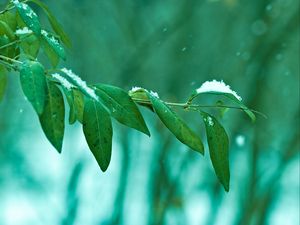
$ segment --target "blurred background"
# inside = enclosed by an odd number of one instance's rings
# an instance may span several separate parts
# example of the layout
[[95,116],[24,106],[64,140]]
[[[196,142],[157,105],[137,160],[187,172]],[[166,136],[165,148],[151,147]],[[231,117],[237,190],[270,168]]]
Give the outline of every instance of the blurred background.
[[[230,158],[231,180],[230,192],[226,193],[216,178],[207,153],[204,157],[188,149],[176,140],[148,110],[141,109],[152,134],[151,138],[114,122],[114,138],[112,159],[108,172],[102,173],[87,146],[79,124],[66,127],[63,151],[60,156],[45,138],[33,109],[23,96],[16,74],[10,76],[9,89],[0,108],[0,225],[185,225],[299,225],[300,196],[299,141],[299,0],[165,0],[102,0],[96,1],[62,0],[58,1],[45,1],[68,33],[73,43],[72,49],[68,50],[68,60],[60,65],[70,68],[90,83],[100,82],[118,86],[128,90],[133,86],[141,86],[158,92],[163,100],[184,102],[192,91],[206,81],[214,79],[223,80],[242,96],[246,105],[267,115],[267,120],[260,115],[254,124],[239,110],[229,110],[221,121],[230,136]],[[186,121],[205,139],[201,118],[198,114],[182,113]],[[199,99],[200,103],[213,104],[216,99],[208,96]],[[48,23],[43,12],[36,8],[44,24]]]

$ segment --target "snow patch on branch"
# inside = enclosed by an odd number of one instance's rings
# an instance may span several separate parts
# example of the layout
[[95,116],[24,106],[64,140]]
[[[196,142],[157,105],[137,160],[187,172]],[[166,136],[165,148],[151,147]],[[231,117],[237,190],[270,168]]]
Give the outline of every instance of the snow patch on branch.
[[63,87],[64,87],[68,90],[71,90],[71,88],[74,88],[74,85],[72,84],[65,78],[59,74],[58,73],[54,73],[53,75],[52,73],[52,77],[59,81]]
[[95,90],[89,87],[88,86],[85,81],[84,81],[77,75],[70,70],[65,68],[61,69],[62,73],[63,72],[81,89],[92,98],[97,101],[99,100],[98,96],[96,95]]
[[31,30],[27,27],[23,27],[22,29],[18,29],[15,31],[16,35],[30,34],[33,33],[32,30]]
[[218,81],[215,80],[211,81],[207,81],[203,83],[200,87],[201,88],[196,89],[196,91],[198,94],[202,93],[213,92],[228,93],[233,95],[240,101],[242,101],[242,99],[236,92],[231,89],[229,85],[227,85],[222,81],[224,80]]

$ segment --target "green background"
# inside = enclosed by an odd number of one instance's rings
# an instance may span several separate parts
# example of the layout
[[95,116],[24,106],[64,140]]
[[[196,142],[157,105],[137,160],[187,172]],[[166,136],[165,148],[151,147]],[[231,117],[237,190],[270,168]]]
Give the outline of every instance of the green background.
[[[223,80],[242,96],[244,104],[267,115],[267,119],[259,115],[256,123],[252,123],[243,113],[237,110],[229,110],[221,121],[229,134],[230,148],[231,188],[229,194],[225,192],[216,178],[206,150],[205,158],[190,150],[177,141],[148,110],[142,110],[151,133],[151,138],[113,122],[114,130],[112,161],[107,172],[102,173],[89,150],[79,125],[67,126],[62,155],[58,154],[45,137],[33,109],[23,96],[18,77],[12,72],[9,77],[9,87],[0,108],[0,225],[109,225],[116,224],[139,225],[182,225],[257,225],[261,224],[280,225],[299,225],[299,175],[299,19],[299,0],[252,0],[198,0],[123,0],[101,0],[95,1],[63,0],[58,1],[45,1],[61,23],[72,40],[73,46],[67,52],[68,60],[60,65],[70,68],[90,83],[101,82],[121,87],[128,91],[133,86],[140,86],[158,92],[161,98],[168,101],[184,102],[192,91],[208,80]],[[187,122],[205,139],[204,127],[199,114],[181,113]],[[202,96],[198,101],[202,104],[213,104],[216,99],[210,96]],[[43,24],[48,23],[41,9],[35,8]]]

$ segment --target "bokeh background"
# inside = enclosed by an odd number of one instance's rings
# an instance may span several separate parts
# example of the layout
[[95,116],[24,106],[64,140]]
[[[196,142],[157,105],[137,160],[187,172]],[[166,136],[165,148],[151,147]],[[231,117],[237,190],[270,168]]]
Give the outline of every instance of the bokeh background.
[[[151,0],[101,0],[97,1],[77,0],[61,0],[57,1],[45,1],[61,23],[72,40],[73,46],[68,52],[68,60],[60,65],[70,68],[90,83],[101,82],[121,87],[128,90],[133,86],[140,86],[156,91],[164,100],[184,102],[192,90],[199,87],[205,81],[214,79],[223,80],[242,96],[246,105],[267,115],[267,119],[259,115],[254,124],[239,110],[228,111],[221,121],[230,136],[231,187],[229,194],[224,191],[217,180],[207,153],[204,158],[180,144],[148,110],[142,110],[152,134],[150,138],[114,122],[114,140],[112,161],[107,173],[102,173],[87,146],[79,124],[67,126],[62,155],[58,154],[45,138],[33,109],[23,97],[18,77],[11,73],[8,92],[0,106],[0,225],[185,225],[299,225],[300,172],[299,163],[299,0],[293,0]],[[181,114],[205,140],[203,125],[199,114]],[[216,99],[208,96],[199,99],[200,103],[213,104]],[[44,24],[48,23],[43,12],[36,8]],[[2,7],[5,1],[0,1]]]

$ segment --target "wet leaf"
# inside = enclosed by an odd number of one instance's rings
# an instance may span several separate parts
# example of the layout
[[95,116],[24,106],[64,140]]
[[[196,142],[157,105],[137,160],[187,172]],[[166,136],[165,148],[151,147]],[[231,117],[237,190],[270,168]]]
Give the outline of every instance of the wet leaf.
[[209,148],[210,156],[215,172],[218,178],[224,187],[227,192],[229,191],[230,175],[229,166],[229,142],[227,134],[225,130],[215,117],[207,113],[202,111],[201,115],[205,124],[208,144]]
[[63,96],[61,92],[58,87],[54,84],[50,82],[47,82],[47,85],[48,91],[45,108],[43,112],[39,117],[42,128],[46,136],[51,143],[56,149],[60,154],[60,151],[61,153],[64,134],[64,130],[65,126],[64,122],[65,114],[65,109],[64,105]]
[[43,112],[45,104],[47,93],[47,88],[46,79],[44,73],[44,68],[39,62],[33,61],[26,61],[22,64],[20,72],[20,79],[22,88],[24,93],[27,98],[31,103],[34,108],[39,115]]
[[83,120],[83,129],[86,140],[90,149],[97,161],[102,171],[106,171],[109,165],[111,157],[112,139],[113,132],[112,127],[111,119],[109,114],[101,103],[93,99],[87,98],[85,102]]
[[37,15],[31,8],[31,7],[24,3],[20,2],[15,2],[14,4],[19,14],[23,21],[26,25],[31,30],[37,35],[39,36],[41,33],[41,28],[38,16]]
[[42,8],[47,16],[53,30],[54,30],[57,35],[59,35],[63,43],[69,48],[71,48],[71,42],[68,36],[65,32],[62,27],[53,15],[46,4],[41,1],[37,0],[31,0],[29,1],[33,2]]
[[104,105],[110,110],[111,114],[116,120],[125,125],[129,127],[133,128],[146,134],[150,137],[150,133],[140,112],[136,105],[130,97],[127,92],[117,87],[101,84],[95,85],[96,89],[96,93],[100,98]]
[[181,118],[162,101],[158,98],[149,93],[148,92],[148,96],[152,103],[155,112],[166,127],[174,134],[177,139],[194,150],[202,154],[204,154],[204,149],[203,144],[201,140],[195,132],[191,130]]
[[51,49],[52,47],[52,49],[57,55],[58,56],[64,60],[66,59],[65,51],[62,45],[60,44],[58,39],[57,39],[52,35],[47,32],[48,31],[42,30],[41,32],[42,36],[46,43],[43,44],[46,45],[48,44]]

